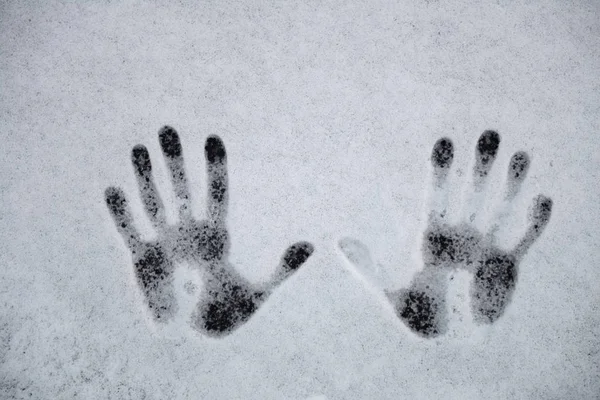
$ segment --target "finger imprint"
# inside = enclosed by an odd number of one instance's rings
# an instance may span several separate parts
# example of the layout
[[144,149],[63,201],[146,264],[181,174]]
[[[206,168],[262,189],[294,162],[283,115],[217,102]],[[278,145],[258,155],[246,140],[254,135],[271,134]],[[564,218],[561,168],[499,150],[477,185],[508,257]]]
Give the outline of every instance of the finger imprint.
[[447,176],[453,161],[454,155],[453,142],[448,138],[445,137],[438,140],[435,144],[432,151],[431,160],[433,168],[433,189],[430,198],[430,210],[429,218],[430,222],[439,222],[445,218],[447,213],[448,201]]
[[551,199],[542,195],[538,195],[534,200],[530,211],[529,220],[529,225],[525,234],[515,249],[513,253],[517,259],[518,259],[524,256],[532,244],[539,238],[549,221],[551,216],[553,204]]
[[274,274],[270,282],[268,290],[276,287],[289,277],[304,264],[314,251],[314,246],[307,242],[298,242],[289,247],[284,254],[281,261]]
[[225,223],[228,201],[228,180],[226,160],[226,153],[224,145],[221,139],[217,135],[212,135],[207,138],[205,146],[205,155],[207,163],[208,187],[208,218],[211,223],[217,225],[222,225]]
[[518,194],[529,169],[530,161],[528,154],[523,151],[519,151],[512,156],[509,165],[507,175],[504,199],[499,204],[494,214],[490,230],[488,235],[492,241],[496,241],[496,236],[501,226],[505,224],[513,209],[513,201]]
[[479,138],[476,149],[476,159],[473,173],[474,177],[475,190],[482,190],[487,176],[495,160],[500,142],[500,136],[496,131],[487,130]]
[[164,207],[155,185],[152,174],[152,167],[148,151],[144,145],[136,145],[132,151],[132,159],[140,193],[141,198],[147,213],[154,227],[160,230],[166,223],[165,218]]
[[191,220],[191,197],[185,172],[182,148],[179,137],[175,129],[169,126],[164,126],[159,132],[159,138],[162,150],[168,167],[170,171],[173,186],[179,206],[179,216],[181,222]]
[[475,223],[478,212],[483,208],[484,198],[484,191],[486,187],[487,177],[496,157],[500,141],[500,137],[498,133],[487,129],[480,137],[476,147],[475,164],[473,170],[473,191],[465,198],[463,214],[465,220]]
[[510,162],[508,170],[506,186],[506,195],[505,193],[506,200],[512,200],[517,195],[528,172],[530,164],[530,159],[527,153],[523,151],[519,151],[512,156]]
[[134,253],[139,248],[140,242],[140,236],[133,224],[133,219],[124,194],[121,189],[114,187],[110,187],[105,190],[105,200],[109,210],[120,234],[121,234],[127,245]]

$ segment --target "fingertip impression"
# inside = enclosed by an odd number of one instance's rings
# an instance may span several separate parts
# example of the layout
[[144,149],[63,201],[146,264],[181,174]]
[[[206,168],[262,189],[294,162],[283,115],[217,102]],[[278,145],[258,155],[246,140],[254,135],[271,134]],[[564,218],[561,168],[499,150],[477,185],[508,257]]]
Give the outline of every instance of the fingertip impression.
[[338,245],[340,249],[349,261],[356,266],[365,267],[371,266],[372,262],[369,250],[363,243],[356,239],[348,237],[346,237],[339,240]]
[[445,137],[438,140],[434,145],[431,158],[432,164],[435,168],[441,168],[446,169],[450,167],[453,161],[454,154],[453,143],[449,138]]
[[151,172],[151,164],[150,160],[149,153],[146,147],[140,144],[137,145],[132,148],[132,161],[138,174],[139,175],[143,175],[146,173]]
[[499,147],[500,141],[500,135],[495,131],[491,130],[487,130],[482,133],[479,139],[477,145],[477,149],[478,153],[484,157],[484,159],[488,158],[492,158],[496,156]]
[[159,138],[161,147],[164,153],[169,157],[180,157],[182,154],[182,149],[179,137],[175,129],[169,126],[164,126],[159,132]]
[[221,138],[215,135],[212,135],[207,138],[205,146],[205,154],[208,161],[212,163],[223,161],[226,157],[226,153],[223,141],[222,142]]
[[120,188],[114,187],[108,187],[105,191],[105,200],[108,207],[111,212],[115,215],[120,216],[124,215],[126,206],[126,199],[123,192]]
[[553,202],[550,198],[543,195],[538,195],[534,200],[534,204],[532,218],[532,222],[535,224],[533,228],[539,229],[543,228],[548,222],[550,218],[552,211],[553,206]]
[[498,133],[487,129],[479,138],[476,148],[476,161],[474,171],[476,178],[480,179],[486,177],[496,157],[500,141],[500,137]]
[[530,159],[527,153],[523,151],[519,151],[512,156],[510,161],[509,168],[509,177],[511,180],[522,181],[525,177],[528,171],[530,163]]
[[284,265],[287,269],[292,270],[296,270],[311,256],[314,251],[314,246],[307,242],[300,242],[293,245],[288,248],[284,257]]

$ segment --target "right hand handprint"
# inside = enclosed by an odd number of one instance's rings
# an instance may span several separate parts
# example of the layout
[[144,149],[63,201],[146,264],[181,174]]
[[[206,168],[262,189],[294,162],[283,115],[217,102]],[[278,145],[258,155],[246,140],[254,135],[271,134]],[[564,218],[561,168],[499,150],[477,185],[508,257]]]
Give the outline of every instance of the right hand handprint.
[[109,187],[105,193],[105,199],[117,227],[132,253],[136,278],[154,319],[159,322],[171,319],[178,312],[173,277],[175,266],[183,262],[195,266],[202,272],[205,286],[192,318],[192,326],[197,330],[210,336],[221,336],[229,333],[249,319],[273,290],[300,267],[314,251],[313,246],[307,242],[298,242],[287,249],[270,281],[261,285],[253,285],[240,275],[228,261],[229,237],[225,223],[228,197],[227,184],[226,151],[221,140],[218,136],[209,136],[204,147],[209,181],[208,212],[207,219],[199,221],[191,216],[191,198],[186,177],[182,149],[178,135],[173,128],[166,126],[159,131],[160,144],[168,166],[178,202],[179,222],[170,226],[166,221],[164,207],[154,183],[149,154],[143,145],[133,147],[132,158],[142,200],[149,218],[158,233],[158,240],[151,242],[143,242],[133,223],[124,193],[119,188]]

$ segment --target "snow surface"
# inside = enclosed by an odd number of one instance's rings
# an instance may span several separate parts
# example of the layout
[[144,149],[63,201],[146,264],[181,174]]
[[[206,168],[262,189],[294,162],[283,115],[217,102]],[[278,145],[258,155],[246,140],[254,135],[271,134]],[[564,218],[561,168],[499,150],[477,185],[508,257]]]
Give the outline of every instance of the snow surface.
[[[0,399],[600,399],[600,209],[598,205],[600,153],[600,3],[593,1],[313,1],[96,2],[2,1],[0,5],[0,161]],[[197,216],[203,216],[206,192],[203,147],[207,135],[218,134],[227,147],[229,164],[231,261],[251,282],[268,279],[288,245],[304,239],[317,249],[296,274],[284,283],[245,325],[224,339],[212,339],[193,333],[183,321],[173,329],[158,329],[148,318],[134,281],[130,254],[114,226],[102,197],[106,186],[121,186],[131,203],[135,220],[147,239],[154,235],[140,203],[130,158],[131,148],[139,142],[149,147],[157,182],[172,221],[175,217],[172,192],[157,139],[157,131],[166,123],[179,130]],[[419,338],[401,324],[352,270],[336,248],[339,239],[350,236],[364,242],[392,289],[406,286],[421,267],[419,247],[427,212],[431,147],[440,136],[449,136],[456,144],[449,208],[458,213],[476,141],[484,129],[496,129],[503,138],[490,182],[494,193],[501,194],[507,163],[514,151],[527,150],[533,161],[506,235],[521,236],[530,200],[540,192],[552,198],[555,207],[548,227],[523,260],[515,296],[505,315],[494,326],[476,327],[468,311],[468,273],[456,273],[451,288],[452,317],[449,334],[430,340]],[[183,269],[177,279],[183,297],[194,295],[194,274]],[[189,297],[182,307],[194,306]]]

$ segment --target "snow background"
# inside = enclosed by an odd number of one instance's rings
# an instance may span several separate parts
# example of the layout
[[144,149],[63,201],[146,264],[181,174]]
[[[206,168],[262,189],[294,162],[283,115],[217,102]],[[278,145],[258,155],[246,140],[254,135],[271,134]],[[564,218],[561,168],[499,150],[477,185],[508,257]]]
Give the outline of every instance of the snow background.
[[[600,298],[598,177],[600,134],[600,4],[594,1],[350,1],[286,2],[270,1],[140,2],[33,1],[0,3],[1,154],[0,191],[0,398],[57,399],[589,399],[600,398]],[[452,204],[457,209],[478,136],[486,129],[496,129],[503,138],[492,177],[494,193],[500,194],[510,155],[519,149],[529,152],[533,162],[511,225],[516,236],[524,231],[526,210],[533,196],[541,192],[554,200],[553,216],[544,233],[523,260],[514,300],[498,323],[485,329],[472,326],[468,311],[468,275],[458,273],[451,288],[455,311],[450,333],[436,340],[419,339],[384,312],[378,301],[352,273],[336,248],[337,239],[352,235],[367,244],[395,287],[405,286],[420,267],[418,247],[425,217],[431,147],[440,136],[449,135],[456,145]],[[230,199],[228,222],[232,241],[231,260],[252,282],[268,278],[288,244],[308,239],[317,249],[304,266],[282,286],[247,324],[223,340],[208,339],[184,330],[164,332],[149,325],[134,285],[131,258],[104,205],[103,192],[109,184],[123,187],[133,208],[136,223],[149,239],[153,234],[139,200],[130,158],[131,147],[140,142],[149,147],[159,188],[172,219],[171,192],[156,134],[167,123],[180,133],[197,216],[202,216],[206,192],[203,147],[209,133],[222,136],[228,152]]]

